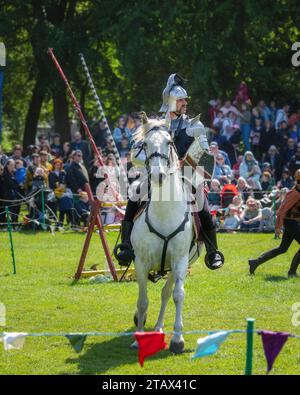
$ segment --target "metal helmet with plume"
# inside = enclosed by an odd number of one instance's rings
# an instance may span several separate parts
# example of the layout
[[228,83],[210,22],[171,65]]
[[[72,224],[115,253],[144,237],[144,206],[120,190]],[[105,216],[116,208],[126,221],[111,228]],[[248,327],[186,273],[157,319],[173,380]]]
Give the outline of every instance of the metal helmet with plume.
[[163,100],[162,106],[159,111],[161,113],[167,113],[176,111],[176,100],[183,99],[188,97],[186,90],[183,88],[183,84],[187,81],[177,73],[174,73],[169,76],[166,87],[164,88],[162,96]]

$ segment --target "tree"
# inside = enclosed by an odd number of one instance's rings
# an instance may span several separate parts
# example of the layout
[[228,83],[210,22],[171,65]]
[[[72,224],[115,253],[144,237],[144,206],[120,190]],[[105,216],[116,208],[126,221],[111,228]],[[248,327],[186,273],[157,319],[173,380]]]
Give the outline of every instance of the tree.
[[22,2],[15,0],[0,1],[0,40],[5,41],[8,51],[8,62],[4,90],[4,114],[7,127],[16,131],[15,138],[20,138],[19,132],[25,124],[24,145],[34,142],[37,125],[44,120],[54,120],[56,130],[60,132],[65,140],[70,138],[69,120],[73,112],[66,94],[65,87],[47,54],[47,48],[52,46],[80,101],[88,119],[98,118],[98,114],[78,57],[79,52],[83,53],[108,117],[114,121],[120,113],[144,110],[148,112],[158,111],[161,101],[161,93],[170,72],[178,72],[188,79],[187,90],[191,96],[190,112],[205,112],[209,98],[233,98],[242,79],[248,83],[254,104],[258,99],[300,99],[299,88],[299,70],[291,66],[291,44],[299,39],[300,5],[297,0],[274,0],[271,7],[269,1],[241,0],[192,0],[188,2],[181,0],[172,3],[156,0],[49,0]]

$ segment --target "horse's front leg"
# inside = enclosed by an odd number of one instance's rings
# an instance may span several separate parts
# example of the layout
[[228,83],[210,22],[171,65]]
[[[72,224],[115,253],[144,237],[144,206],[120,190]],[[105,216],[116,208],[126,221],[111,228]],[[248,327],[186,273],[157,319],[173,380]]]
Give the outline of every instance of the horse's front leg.
[[182,310],[184,298],[184,281],[187,273],[188,265],[188,256],[183,258],[175,264],[173,271],[175,285],[173,293],[173,299],[175,304],[176,310],[176,314],[174,328],[175,333],[172,338],[170,345],[170,351],[176,353],[182,353],[184,350],[184,340],[183,335],[179,332],[182,332],[183,328],[182,317]]
[[[147,283],[148,277],[148,272],[146,268],[138,258],[136,258],[135,263],[135,268],[136,276],[139,288],[139,294],[137,304],[137,332],[144,332],[144,324],[148,307]],[[138,348],[137,340],[130,347]]]
[[172,293],[172,290],[174,282],[174,277],[172,272],[169,272],[166,282],[163,288],[162,287],[161,300],[161,307],[159,315],[157,322],[155,326],[155,331],[160,332],[164,331],[163,330],[164,320],[164,316],[167,304],[169,300]]

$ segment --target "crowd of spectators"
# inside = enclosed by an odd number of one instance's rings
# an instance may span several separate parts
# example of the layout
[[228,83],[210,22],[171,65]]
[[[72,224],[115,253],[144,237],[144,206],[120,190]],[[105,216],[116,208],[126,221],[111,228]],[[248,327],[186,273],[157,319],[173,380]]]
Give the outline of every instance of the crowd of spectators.
[[[23,146],[15,145],[12,152],[8,154],[3,153],[0,147],[0,224],[6,224],[5,205],[9,208],[12,224],[18,224],[21,205],[25,198],[28,208],[28,213],[25,217],[25,222],[36,224],[34,220],[45,222],[42,217],[48,209],[48,215],[55,219],[57,226],[61,226],[66,222],[72,226],[85,225],[90,209],[88,196],[84,185],[89,182],[94,195],[98,186],[103,183],[102,194],[104,200],[112,200],[112,193],[103,176],[97,172],[100,166],[98,158],[92,152],[89,143],[82,138],[81,132],[76,131],[71,142],[62,142],[59,132],[49,137],[43,133],[38,137],[37,144],[28,146],[24,153]],[[125,116],[121,116],[112,132],[114,141],[120,154],[121,161],[130,165],[130,150],[132,133],[140,124],[140,119]],[[92,124],[93,136],[106,168],[111,170],[111,177],[117,170],[113,144],[104,122]],[[106,224],[119,220],[120,214],[117,209],[104,207],[102,220]]]
[[[296,170],[300,168],[300,108],[292,108],[286,102],[279,106],[274,100],[267,105],[263,99],[253,106],[249,96],[247,85],[242,83],[234,100],[211,100],[209,110],[210,123],[208,133],[210,151],[215,157],[216,164],[211,182],[207,186],[208,199],[211,211],[220,229],[224,231],[233,232],[237,230],[250,231],[274,231],[274,213],[284,195],[294,184],[293,176]],[[103,177],[99,176],[99,160],[92,152],[89,143],[83,139],[81,133],[76,131],[71,142],[62,142],[59,133],[49,136],[43,134],[39,136],[37,144],[29,146],[24,152],[20,145],[16,145],[10,155],[6,155],[0,150],[0,224],[5,222],[4,206],[9,206],[13,222],[18,222],[20,206],[17,202],[27,196],[35,195],[35,192],[44,190],[44,197],[51,212],[55,217],[59,226],[66,222],[72,225],[85,224],[90,208],[84,184],[89,182],[94,194],[101,185],[103,200],[113,200],[113,191]],[[111,177],[118,172],[114,147],[116,145],[122,162],[131,167],[130,154],[133,133],[141,124],[140,117],[121,115],[112,131],[113,141],[105,122],[95,122],[91,127],[95,142],[107,167],[111,170]],[[120,219],[120,213],[117,207],[103,209],[103,223],[108,224]],[[37,218],[41,212],[41,198],[39,194],[29,205],[28,219]]]
[[[259,100],[257,104],[253,106],[249,96],[247,85],[243,82],[240,86],[234,101],[227,100],[223,103],[218,99],[209,101],[210,131],[210,151],[215,156],[216,164],[209,188],[208,199],[212,211],[216,216],[221,228],[230,232],[240,229],[246,231],[272,231],[274,227],[274,214],[278,204],[287,191],[294,186],[294,174],[300,167],[300,107],[293,108],[287,103],[278,106],[274,100],[267,105],[264,100]],[[239,196],[239,205],[233,202]]]

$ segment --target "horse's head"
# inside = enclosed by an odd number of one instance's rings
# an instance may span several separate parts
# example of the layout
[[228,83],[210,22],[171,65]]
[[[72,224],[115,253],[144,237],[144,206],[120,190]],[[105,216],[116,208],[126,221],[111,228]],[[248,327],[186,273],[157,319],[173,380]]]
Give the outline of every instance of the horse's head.
[[139,132],[139,137],[143,139],[143,146],[146,156],[145,164],[149,174],[151,175],[151,181],[155,184],[161,185],[166,178],[169,171],[169,174],[173,169],[178,167],[178,161],[173,142],[168,130],[165,120],[151,119],[146,118],[146,122],[143,123]]

